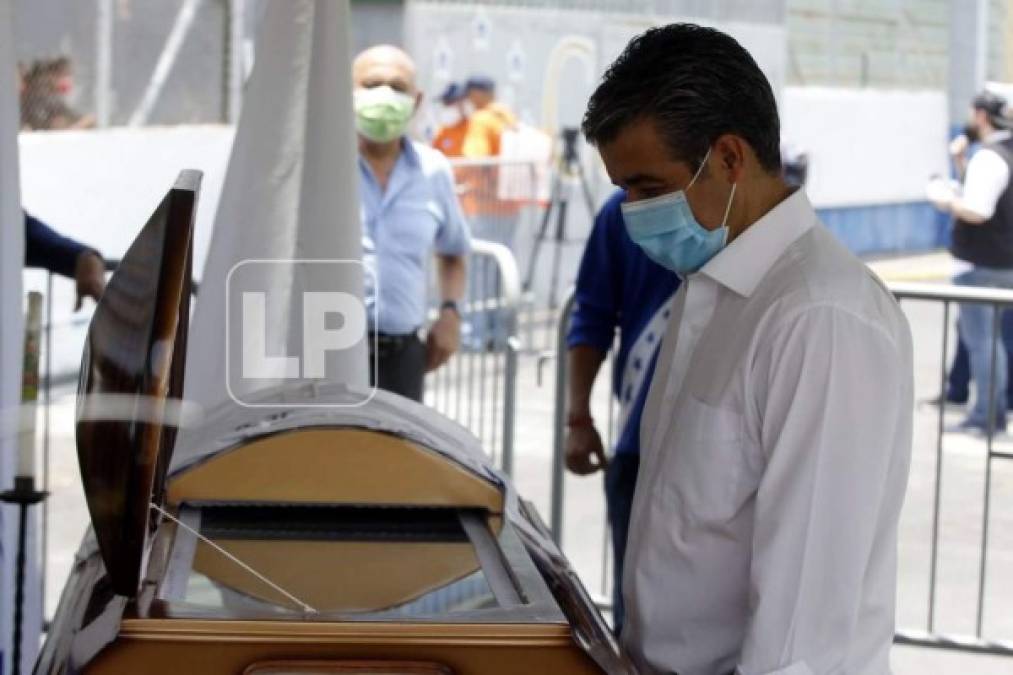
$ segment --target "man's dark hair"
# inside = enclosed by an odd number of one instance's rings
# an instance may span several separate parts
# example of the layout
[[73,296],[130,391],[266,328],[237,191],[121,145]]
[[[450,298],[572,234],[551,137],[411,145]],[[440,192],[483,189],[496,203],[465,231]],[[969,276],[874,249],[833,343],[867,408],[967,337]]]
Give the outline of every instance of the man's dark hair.
[[1010,121],[1006,118],[1007,102],[1005,98],[988,91],[983,91],[972,99],[972,108],[984,111],[987,115],[990,123],[993,127],[1004,129],[1010,127]]
[[688,161],[695,169],[713,142],[722,134],[731,133],[743,137],[754,150],[761,165],[772,174],[780,171],[780,128],[776,102],[770,84],[750,54],[732,37],[713,29],[680,23],[650,29],[632,40],[608,70],[590,100],[583,120],[582,129],[589,142],[600,145],[612,141],[632,122],[647,118],[654,120],[674,160]]
[[465,90],[469,92],[475,90],[491,93],[495,93],[495,81],[490,77],[482,75],[475,75],[468,78],[465,83]]

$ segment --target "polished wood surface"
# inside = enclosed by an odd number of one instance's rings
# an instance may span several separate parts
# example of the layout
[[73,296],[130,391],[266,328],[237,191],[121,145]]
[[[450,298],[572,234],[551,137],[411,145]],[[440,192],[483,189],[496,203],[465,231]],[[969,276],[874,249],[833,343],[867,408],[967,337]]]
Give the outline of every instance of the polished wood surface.
[[317,428],[285,432],[255,440],[223,453],[170,479],[167,501],[175,506],[185,502],[238,502],[361,504],[473,507],[497,514],[503,511],[503,495],[495,486],[447,459],[410,441],[389,434],[359,429],[340,428],[322,429]]
[[129,596],[136,594],[150,516],[149,507],[153,490],[160,492],[175,436],[175,426],[164,423],[167,398],[181,399],[189,309],[193,221],[201,174],[185,170],[131,245],[98,304],[88,332],[80,380],[76,430],[79,462],[89,510],[106,568],[115,592]]
[[316,661],[288,660],[253,664],[244,671],[243,675],[454,675],[450,669],[438,664],[400,661]]
[[124,619],[119,638],[84,671],[89,675],[119,675],[130,673],[165,675],[179,673],[184,663],[186,675],[241,674],[253,664],[275,660],[397,660],[431,662],[445,665],[457,675],[601,675],[601,670],[574,644],[567,625],[360,623],[295,623]]

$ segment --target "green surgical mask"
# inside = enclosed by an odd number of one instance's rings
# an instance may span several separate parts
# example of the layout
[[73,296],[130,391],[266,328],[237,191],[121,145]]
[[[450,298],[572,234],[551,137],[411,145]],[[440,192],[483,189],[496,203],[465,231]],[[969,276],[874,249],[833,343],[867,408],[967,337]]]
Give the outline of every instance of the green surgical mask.
[[353,96],[357,131],[368,140],[380,143],[387,143],[400,137],[405,131],[414,111],[415,100],[412,96],[395,90],[386,85],[376,87],[355,89]]

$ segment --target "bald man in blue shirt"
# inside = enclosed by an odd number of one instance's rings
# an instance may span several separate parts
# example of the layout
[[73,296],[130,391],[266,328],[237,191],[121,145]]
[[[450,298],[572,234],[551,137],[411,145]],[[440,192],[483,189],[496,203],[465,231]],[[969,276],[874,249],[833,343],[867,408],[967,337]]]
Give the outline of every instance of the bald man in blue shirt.
[[[377,316],[375,325],[370,325],[370,344],[378,370],[375,386],[421,401],[425,373],[439,367],[457,350],[460,342],[460,303],[466,286],[465,260],[470,248],[470,235],[455,193],[450,163],[439,151],[409,139],[405,131],[422,98],[415,83],[415,66],[409,56],[396,47],[384,45],[367,49],[353,61],[354,102],[359,143],[359,163],[364,261],[376,278],[367,280],[365,297],[370,317]],[[426,321],[428,264],[435,254],[440,305],[439,316],[428,328],[425,342],[419,337]]]

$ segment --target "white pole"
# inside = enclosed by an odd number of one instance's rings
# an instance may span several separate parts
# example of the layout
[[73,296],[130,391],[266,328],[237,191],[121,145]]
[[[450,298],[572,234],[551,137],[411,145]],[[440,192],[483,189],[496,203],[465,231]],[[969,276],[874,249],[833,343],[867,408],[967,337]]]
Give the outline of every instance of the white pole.
[[227,57],[229,62],[227,89],[226,113],[227,123],[234,125],[238,123],[242,100],[243,84],[245,68],[243,61],[243,28],[245,23],[246,7],[246,0],[229,0],[229,40]]
[[988,20],[989,16],[989,2],[985,0],[980,0],[977,6],[975,32],[976,37],[975,50],[974,79],[975,91],[977,92],[983,89],[988,76],[989,34]]
[[159,98],[184,42],[186,36],[192,25],[197,13],[201,0],[185,0],[178,13],[173,26],[167,39],[148,85],[140,103],[131,116],[128,125],[133,127],[144,125],[148,120]]
[[950,127],[960,127],[966,120],[971,100],[983,88],[987,75],[988,39],[988,7],[990,0],[951,0],[949,19],[949,44],[948,89],[950,108]]
[[113,25],[113,0],[97,0],[96,23],[96,76],[94,84],[94,91],[96,119],[98,127],[106,127],[110,125],[112,107],[111,103],[112,95],[112,47]]

